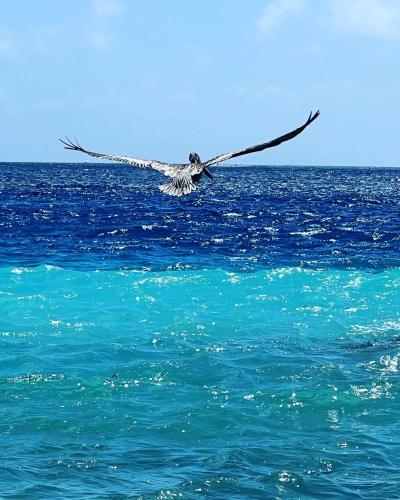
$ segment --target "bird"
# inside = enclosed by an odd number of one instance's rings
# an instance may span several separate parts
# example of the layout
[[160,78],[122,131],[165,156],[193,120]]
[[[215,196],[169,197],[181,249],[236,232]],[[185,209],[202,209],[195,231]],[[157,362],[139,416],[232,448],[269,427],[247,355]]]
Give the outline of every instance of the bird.
[[167,163],[154,160],[148,160],[125,156],[119,156],[91,151],[84,148],[77,141],[73,142],[66,136],[65,140],[59,139],[66,150],[78,151],[96,158],[126,163],[137,167],[146,168],[151,168],[159,172],[172,179],[170,182],[160,185],[159,188],[163,193],[174,196],[179,196],[186,195],[196,190],[201,178],[203,174],[213,180],[213,176],[207,168],[233,158],[252,153],[262,151],[265,149],[275,147],[286,141],[291,140],[302,132],[321,114],[318,110],[316,113],[311,112],[303,125],[285,134],[267,142],[241,149],[219,155],[202,163],[198,154],[194,152],[190,153],[189,158],[189,163],[181,164]]

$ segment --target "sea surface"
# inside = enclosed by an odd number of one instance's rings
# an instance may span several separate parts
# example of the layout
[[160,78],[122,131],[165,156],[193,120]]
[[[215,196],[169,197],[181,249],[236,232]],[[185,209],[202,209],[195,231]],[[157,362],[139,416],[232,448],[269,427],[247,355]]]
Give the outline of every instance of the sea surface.
[[215,181],[204,179],[196,193],[179,199],[161,194],[156,186],[166,179],[154,172],[110,164],[1,164],[0,178],[0,498],[77,499],[204,499],[302,499],[323,498],[400,499],[400,169],[378,168],[278,167],[214,167]]

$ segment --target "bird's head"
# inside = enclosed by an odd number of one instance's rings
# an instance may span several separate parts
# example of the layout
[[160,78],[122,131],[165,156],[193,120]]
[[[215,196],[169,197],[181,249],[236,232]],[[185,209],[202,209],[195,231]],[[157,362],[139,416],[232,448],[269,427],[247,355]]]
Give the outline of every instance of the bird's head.
[[201,163],[201,161],[199,155],[196,153],[190,153],[189,158],[190,163]]

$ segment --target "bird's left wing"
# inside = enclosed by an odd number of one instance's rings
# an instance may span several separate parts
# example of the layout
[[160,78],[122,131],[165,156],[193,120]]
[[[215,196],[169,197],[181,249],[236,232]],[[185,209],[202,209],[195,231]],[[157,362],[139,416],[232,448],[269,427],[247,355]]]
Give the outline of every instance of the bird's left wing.
[[119,156],[95,152],[84,149],[76,140],[74,144],[67,136],[65,140],[59,139],[64,145],[64,148],[69,150],[82,152],[91,156],[97,158],[126,163],[135,166],[143,168],[151,168],[160,172],[169,177],[173,177],[186,165],[182,164],[173,164],[165,163],[153,160],[146,160],[123,156]]
[[315,114],[311,112],[307,120],[303,125],[288,133],[268,142],[253,146],[220,155],[209,160],[204,163],[205,167],[239,156],[244,155],[255,152],[261,151],[265,149],[277,146],[283,142],[287,141],[294,138],[299,134],[315,120],[319,115],[319,110]]

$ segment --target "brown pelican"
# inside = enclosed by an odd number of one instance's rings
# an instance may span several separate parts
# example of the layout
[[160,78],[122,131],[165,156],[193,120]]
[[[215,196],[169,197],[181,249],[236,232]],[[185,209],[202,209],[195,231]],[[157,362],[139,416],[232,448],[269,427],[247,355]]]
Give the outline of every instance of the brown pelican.
[[303,125],[288,133],[270,141],[217,156],[205,162],[201,162],[199,155],[196,153],[190,153],[189,158],[190,163],[184,164],[175,164],[167,163],[151,160],[145,160],[124,156],[117,156],[89,151],[80,146],[76,140],[75,144],[66,137],[66,140],[59,139],[64,145],[65,149],[82,152],[94,157],[113,161],[117,161],[144,168],[152,168],[173,179],[169,183],[163,184],[158,188],[164,193],[175,196],[180,196],[185,195],[195,190],[203,174],[213,179],[208,167],[239,156],[264,150],[264,149],[274,147],[297,136],[319,116],[319,110],[315,114],[311,112],[307,120]]

